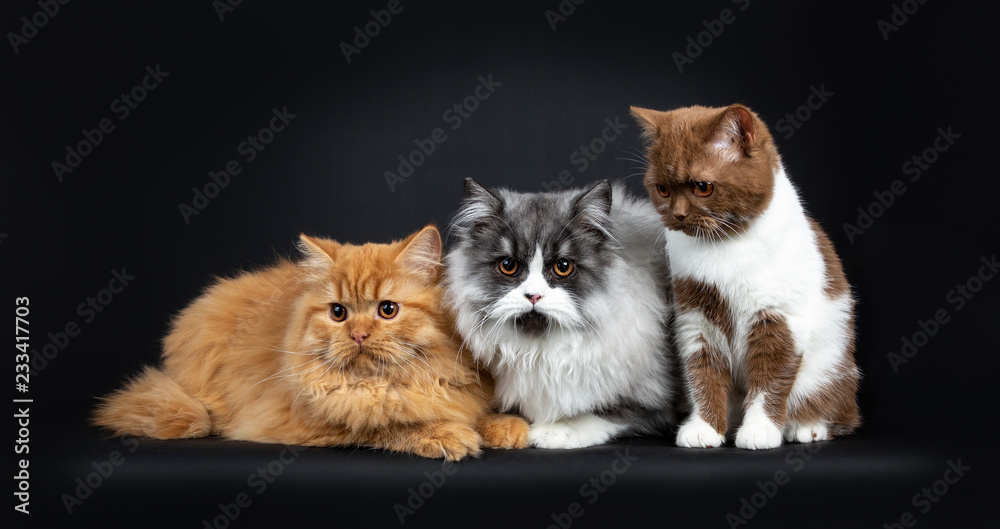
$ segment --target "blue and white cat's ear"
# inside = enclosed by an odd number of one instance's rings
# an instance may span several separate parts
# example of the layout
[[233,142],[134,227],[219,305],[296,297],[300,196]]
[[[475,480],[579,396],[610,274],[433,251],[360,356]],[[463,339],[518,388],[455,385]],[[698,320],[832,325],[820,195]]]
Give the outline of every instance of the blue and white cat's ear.
[[486,188],[470,177],[464,180],[464,184],[465,200],[471,202],[481,202],[487,205],[499,208],[502,204],[499,198]]
[[297,246],[304,258],[300,261],[300,266],[313,273],[319,274],[328,270],[335,257],[340,245],[335,241],[311,237],[304,234],[300,234],[300,239]]
[[396,260],[403,268],[421,277],[428,285],[436,281],[441,264],[442,242],[439,231],[434,225],[428,225],[402,242],[403,247]]
[[735,162],[747,156],[753,144],[756,133],[753,113],[745,106],[738,104],[734,104],[725,109],[717,121],[708,140],[709,148],[726,161]]
[[452,223],[453,227],[459,230],[468,230],[479,224],[491,221],[503,211],[503,201],[496,195],[471,178],[466,178],[464,184],[465,198]]
[[610,215],[612,202],[612,188],[608,180],[601,180],[584,190],[574,201],[572,214],[573,222],[590,231],[608,238],[613,238],[611,229],[612,223]]

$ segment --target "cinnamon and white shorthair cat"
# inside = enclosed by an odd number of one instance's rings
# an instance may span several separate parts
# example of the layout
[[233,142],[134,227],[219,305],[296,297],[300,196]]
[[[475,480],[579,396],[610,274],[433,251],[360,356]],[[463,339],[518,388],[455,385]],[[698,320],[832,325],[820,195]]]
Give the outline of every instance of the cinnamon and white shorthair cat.
[[814,442],[850,433],[861,423],[856,398],[860,373],[854,359],[853,298],[838,257],[829,238],[807,214],[783,166],[774,141],[763,121],[745,106],[735,104],[725,108],[688,107],[665,112],[633,107],[632,112],[644,129],[648,163],[644,182],[666,228],[666,245],[677,306],[676,339],[692,412],[678,430],[676,441],[682,447],[716,447],[724,444],[736,422],[735,446],[749,450],[779,447],[782,441]]

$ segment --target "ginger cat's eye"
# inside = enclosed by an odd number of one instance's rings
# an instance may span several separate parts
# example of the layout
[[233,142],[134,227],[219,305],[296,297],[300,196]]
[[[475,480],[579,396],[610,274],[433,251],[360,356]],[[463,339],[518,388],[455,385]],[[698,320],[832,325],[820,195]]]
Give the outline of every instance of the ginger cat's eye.
[[552,270],[555,275],[559,277],[566,277],[573,273],[575,267],[573,263],[569,259],[563,258],[558,258],[553,265]]
[[512,258],[506,258],[499,263],[498,269],[505,275],[509,276],[513,276],[517,274],[519,270],[519,265],[516,259]]
[[669,197],[670,193],[668,188],[664,185],[661,184],[657,184],[656,187],[658,194],[662,197]]
[[399,306],[397,303],[390,301],[384,301],[379,304],[378,313],[382,318],[387,319],[392,319],[398,314],[399,310]]
[[332,320],[336,322],[342,322],[346,320],[347,316],[347,309],[343,306],[339,304],[335,303],[330,306],[329,315]]
[[714,185],[709,182],[696,182],[694,185],[694,193],[699,196],[705,197],[712,194],[714,190]]

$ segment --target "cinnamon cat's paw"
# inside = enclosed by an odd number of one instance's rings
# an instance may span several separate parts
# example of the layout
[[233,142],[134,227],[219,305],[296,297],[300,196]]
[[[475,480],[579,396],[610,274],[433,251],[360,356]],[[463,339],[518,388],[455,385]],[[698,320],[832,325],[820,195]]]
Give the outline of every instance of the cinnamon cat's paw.
[[678,432],[676,439],[676,444],[681,447],[702,448],[712,448],[722,446],[725,441],[725,437],[719,433],[710,425],[705,421],[699,417],[693,417],[682,425]]
[[518,449],[528,447],[528,439],[529,425],[525,420],[518,416],[506,414],[493,414],[479,420],[478,429],[483,439],[485,448]]
[[823,422],[812,424],[788,424],[785,428],[784,437],[787,442],[794,442],[805,443],[828,440],[828,432],[827,425]]
[[449,461],[458,461],[468,456],[477,457],[481,454],[482,438],[475,430],[462,424],[452,423],[443,423],[430,428],[426,435],[415,443],[413,452],[418,455],[430,458],[443,458]]
[[766,419],[750,420],[745,419],[743,424],[736,433],[735,445],[740,448],[754,450],[775,448],[781,445],[782,436],[781,430],[770,421]]

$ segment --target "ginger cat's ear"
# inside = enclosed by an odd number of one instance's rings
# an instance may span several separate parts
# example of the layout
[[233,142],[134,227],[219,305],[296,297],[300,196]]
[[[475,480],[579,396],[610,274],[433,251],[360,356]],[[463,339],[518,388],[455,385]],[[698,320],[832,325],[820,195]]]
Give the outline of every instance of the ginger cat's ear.
[[310,237],[304,234],[300,234],[300,239],[297,245],[304,258],[301,262],[302,266],[313,273],[321,273],[327,270],[332,263],[340,244],[333,241]]
[[720,117],[713,128],[708,141],[712,148],[722,157],[730,161],[735,161],[747,156],[754,142],[756,131],[752,112],[744,106],[739,104],[734,104],[727,108]]
[[397,257],[396,261],[401,264],[404,268],[421,276],[428,285],[436,281],[441,263],[442,242],[438,229],[432,225],[428,225],[420,231],[411,236],[404,241],[404,246]]
[[647,109],[635,106],[631,106],[630,109],[633,116],[642,128],[643,130],[642,137],[646,139],[651,139],[657,137],[658,128],[656,116],[660,113],[655,110]]

